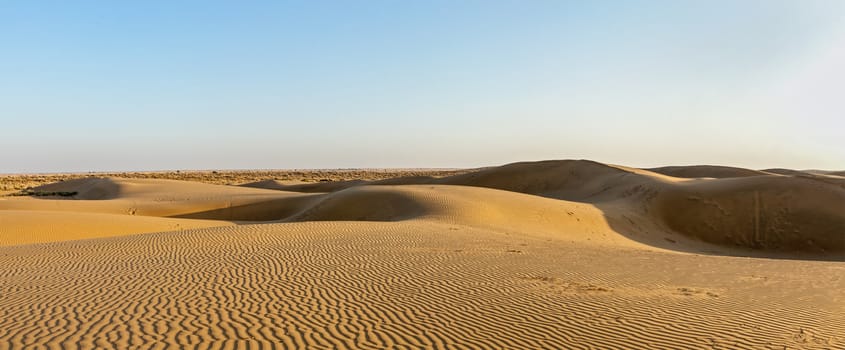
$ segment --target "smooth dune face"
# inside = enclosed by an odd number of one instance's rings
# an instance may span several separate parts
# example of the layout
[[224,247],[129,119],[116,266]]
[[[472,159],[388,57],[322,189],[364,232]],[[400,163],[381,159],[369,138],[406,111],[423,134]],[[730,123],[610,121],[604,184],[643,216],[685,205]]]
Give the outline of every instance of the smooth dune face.
[[112,214],[72,212],[35,211],[0,210],[0,246],[8,246],[26,244],[120,236],[142,232],[178,231],[205,227],[228,226],[234,224],[216,220],[191,220],[167,218],[135,216]]
[[776,176],[734,179],[715,182],[704,182],[687,184],[663,195],[658,200],[661,214],[670,228],[696,238],[721,245],[747,247],[771,251],[821,253],[830,252],[836,254],[845,253],[845,188],[813,179]]
[[842,349],[845,343],[845,183],[838,175],[814,174],[776,175],[735,168],[669,167],[651,171],[585,161],[548,161],[511,164],[442,178],[419,176],[373,181],[348,181],[290,185],[270,180],[241,186],[225,186],[169,180],[90,178],[65,181],[32,189],[41,193],[75,193],[68,197],[0,197],[0,306],[0,348],[120,348],[171,345],[182,347],[253,347],[258,345],[334,349],[427,348],[433,349],[576,348]]
[[646,169],[646,170],[670,176],[682,178],[729,178],[768,175],[772,174],[765,171],[760,171],[740,168],[719,166],[701,165],[695,166],[672,166]]
[[[788,255],[805,258],[841,259],[845,254],[845,199],[845,182],[841,177],[800,172],[786,176],[739,168],[705,166],[656,168],[666,173],[693,175],[694,179],[678,178],[649,171],[580,160],[517,163],[444,178],[413,178],[395,179],[388,183],[402,187],[429,185],[432,190],[439,185],[488,188],[551,198],[559,204],[593,209],[597,212],[574,216],[596,222],[605,221],[592,231],[612,236],[621,236],[645,244],[674,250],[715,252],[722,254],[782,257]],[[349,204],[367,202],[366,195],[361,196],[358,189],[364,186],[382,185],[384,180],[376,182],[348,182],[341,184],[320,183],[305,188],[306,192],[332,192],[325,197],[325,203],[332,203],[340,198],[357,196],[355,200],[345,200],[342,207],[362,211],[367,209]],[[489,191],[479,196],[466,191],[451,197],[473,198],[469,208],[460,212],[484,212],[484,203],[496,202],[496,192]],[[533,214],[518,209],[541,205],[539,198],[532,198],[532,205],[521,204],[508,206],[520,220],[505,220],[495,224],[504,227],[526,221]],[[405,200],[406,206],[417,205],[434,195],[422,195]],[[378,193],[392,192],[395,197],[407,197],[403,190],[393,186]],[[384,210],[375,210],[371,219],[384,221],[390,219],[377,215],[394,215]],[[300,185],[290,186],[275,184],[273,188],[289,191],[304,189]],[[338,219],[357,220],[337,209]],[[320,215],[319,220],[332,220],[331,213]],[[568,210],[558,208],[548,211],[559,214]],[[568,225],[558,223],[550,226],[563,227]],[[525,231],[538,232],[537,226]],[[346,189],[337,192],[335,185]],[[551,215],[559,220],[566,217]]]
[[810,174],[810,173],[802,171],[790,169],[776,168],[771,168],[773,169],[768,169],[762,170],[766,172],[775,174],[791,176],[796,175],[806,175]]

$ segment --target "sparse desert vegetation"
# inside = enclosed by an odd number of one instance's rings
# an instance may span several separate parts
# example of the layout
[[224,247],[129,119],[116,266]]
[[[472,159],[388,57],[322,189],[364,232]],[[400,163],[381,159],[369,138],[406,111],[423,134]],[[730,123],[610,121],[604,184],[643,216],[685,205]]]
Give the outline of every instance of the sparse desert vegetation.
[[30,188],[6,194],[6,196],[21,196],[44,197],[70,197],[74,196],[79,193],[75,191],[37,191]]
[[356,180],[376,180],[410,176],[428,176],[439,177],[463,173],[469,170],[448,169],[304,169],[299,170],[195,170],[132,172],[98,172],[76,173],[36,174],[0,174],[0,191],[16,191],[51,183],[89,177],[113,177],[135,179],[164,179],[190,181],[224,185],[236,185],[268,179],[289,182],[303,182],[307,183],[318,182]]

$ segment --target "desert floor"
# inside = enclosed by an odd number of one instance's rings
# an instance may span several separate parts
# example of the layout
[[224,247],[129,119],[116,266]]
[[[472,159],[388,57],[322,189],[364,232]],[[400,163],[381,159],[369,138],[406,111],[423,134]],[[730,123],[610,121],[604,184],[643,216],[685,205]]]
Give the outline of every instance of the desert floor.
[[519,163],[471,171],[390,173],[394,176],[317,175],[332,180],[251,178],[238,186],[154,178],[79,176],[17,192],[20,183],[0,177],[11,190],[0,199],[0,348],[150,348],[183,347],[363,349],[845,349],[845,178],[840,174],[772,169],[764,171],[710,166],[636,169],[587,161],[546,161]]

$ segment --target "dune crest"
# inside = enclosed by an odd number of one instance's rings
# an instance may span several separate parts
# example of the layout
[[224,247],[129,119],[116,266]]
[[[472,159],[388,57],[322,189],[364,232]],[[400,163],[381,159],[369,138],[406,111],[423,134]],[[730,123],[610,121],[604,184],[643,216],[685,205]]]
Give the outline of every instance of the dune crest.
[[[684,238],[721,247],[724,253],[744,254],[733,249],[740,249],[749,253],[778,255],[796,253],[804,257],[815,256],[841,257],[845,252],[845,203],[845,182],[834,177],[797,172],[786,176],[739,168],[705,166],[669,167],[643,170],[580,160],[576,161],[549,161],[516,163],[443,178],[411,178],[393,180],[391,184],[412,185],[430,184],[481,187],[534,195],[590,205],[601,210],[603,216],[610,226],[607,230],[650,245],[688,251],[713,251],[713,246],[694,247],[695,243],[678,244],[678,240]],[[324,192],[351,191],[352,187],[380,185],[380,182],[359,182],[338,184],[322,183],[308,185],[307,192]],[[279,189],[295,191],[305,187],[279,185]],[[323,214],[321,220],[329,220],[332,216]],[[695,179],[681,179],[671,174]],[[338,218],[351,219],[341,214]]]
[[772,172],[753,170],[741,168],[723,166],[703,165],[696,165],[692,166],[671,166],[655,168],[650,168],[646,170],[670,176],[682,178],[724,178],[745,177],[767,175],[773,174]]
[[40,186],[33,188],[34,193],[54,193],[58,192],[75,193],[72,198],[84,200],[103,200],[120,198],[123,185],[111,179],[91,177],[91,178],[74,179]]

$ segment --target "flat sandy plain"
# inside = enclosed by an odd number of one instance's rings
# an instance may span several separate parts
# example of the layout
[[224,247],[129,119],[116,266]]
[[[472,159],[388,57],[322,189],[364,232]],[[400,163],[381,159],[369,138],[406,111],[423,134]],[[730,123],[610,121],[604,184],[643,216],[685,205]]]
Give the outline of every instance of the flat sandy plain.
[[845,178],[843,174],[772,169],[764,171],[713,166],[637,169],[582,160],[515,163],[499,167],[449,173],[398,173],[388,176],[331,175],[330,181],[272,180],[270,175],[238,186],[154,178],[78,176],[18,193],[20,177],[0,177],[9,192],[0,199],[0,349],[37,348],[176,348],[469,349],[845,349]]

